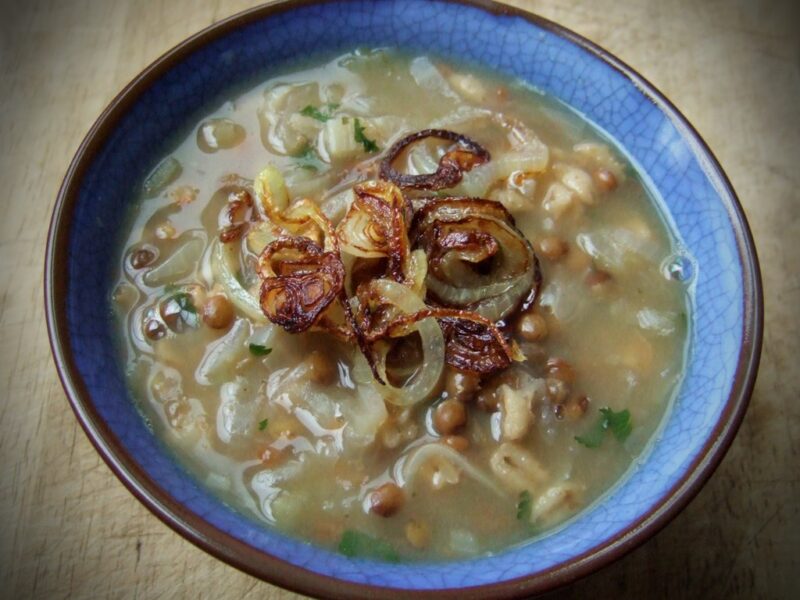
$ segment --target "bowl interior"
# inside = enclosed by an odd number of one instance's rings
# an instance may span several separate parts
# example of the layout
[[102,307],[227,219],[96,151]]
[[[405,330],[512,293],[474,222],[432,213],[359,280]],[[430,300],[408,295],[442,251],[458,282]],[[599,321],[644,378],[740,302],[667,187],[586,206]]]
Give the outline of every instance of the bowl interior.
[[[149,70],[102,116],[67,178],[55,220],[48,279],[57,360],[76,409],[94,442],[127,484],[163,518],[201,545],[249,570],[310,592],[318,582],[301,583],[298,567],[353,583],[412,589],[456,588],[499,583],[543,572],[543,579],[565,577],[565,562],[580,570],[587,554],[598,549],[610,558],[636,540],[636,529],[674,508],[667,496],[692,484],[690,473],[703,461],[738,408],[730,404],[744,340],[747,288],[737,203],[712,157],[675,111],[617,63],[546,23],[492,11],[478,5],[434,0],[346,1],[284,3],[235,18],[179,48]],[[382,564],[352,560],[277,533],[227,507],[189,476],[153,436],[132,402],[114,352],[110,324],[108,301],[115,254],[135,188],[173,140],[234,89],[257,81],[299,57],[331,55],[357,46],[392,46],[476,64],[525,81],[574,107],[624,148],[656,194],[662,210],[695,263],[690,350],[684,381],[655,445],[623,483],[565,527],[541,539],[494,556],[443,564]],[[264,559],[262,553],[269,553],[289,564]]]

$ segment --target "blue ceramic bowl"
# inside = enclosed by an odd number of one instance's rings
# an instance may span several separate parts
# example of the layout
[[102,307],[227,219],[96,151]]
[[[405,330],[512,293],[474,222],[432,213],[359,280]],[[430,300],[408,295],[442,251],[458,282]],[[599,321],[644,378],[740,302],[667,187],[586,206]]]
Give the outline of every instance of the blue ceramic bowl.
[[[51,225],[46,268],[46,299],[49,330],[56,363],[74,410],[96,448],[127,487],[158,516],[185,537],[225,561],[274,583],[310,594],[343,597],[382,597],[400,587],[406,595],[434,592],[451,597],[509,597],[545,591],[601,567],[653,535],[691,499],[722,458],[744,414],[759,360],[762,325],[762,297],[755,251],[742,210],[725,175],[697,133],[665,98],[631,69],[590,42],[545,20],[501,5],[475,0],[300,1],[282,2],[248,11],[208,28],[163,56],[126,87],[96,122],[77,153],[62,185]],[[690,354],[683,384],[656,443],[625,481],[566,527],[539,540],[492,556],[447,563],[387,564],[351,559],[279,534],[229,508],[185,472],[154,437],[134,407],[113,348],[111,320],[98,317],[97,299],[107,299],[126,210],[143,176],[169,148],[164,141],[187,132],[204,113],[234,88],[255,82],[288,61],[312,54],[329,55],[362,46],[390,46],[474,63],[522,80],[569,104],[614,138],[627,152],[660,198],[661,206],[694,261]]]

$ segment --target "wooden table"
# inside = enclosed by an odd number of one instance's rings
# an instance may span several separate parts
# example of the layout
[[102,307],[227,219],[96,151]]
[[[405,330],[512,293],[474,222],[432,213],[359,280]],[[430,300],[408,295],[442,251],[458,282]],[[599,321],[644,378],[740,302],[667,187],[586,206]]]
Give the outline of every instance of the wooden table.
[[[50,356],[43,313],[41,281],[46,231],[58,185],[78,144],[98,114],[124,84],[160,54],[194,32],[251,4],[246,0],[170,1],[40,0],[5,8],[0,27],[0,179],[2,183],[0,244],[0,597],[97,597],[286,598],[293,596],[218,562],[166,528],[125,490],[91,447],[68,406]],[[800,592],[800,391],[798,307],[800,303],[800,63],[800,4],[793,2],[606,0],[592,2],[547,0],[515,2],[584,34],[628,62],[671,98],[708,141],[731,179],[747,212],[760,254],[766,293],[766,335],[760,375],[751,407],[733,447],[717,473],[692,504],[658,536],[621,561],[563,591],[562,598],[716,598],[797,597]]]

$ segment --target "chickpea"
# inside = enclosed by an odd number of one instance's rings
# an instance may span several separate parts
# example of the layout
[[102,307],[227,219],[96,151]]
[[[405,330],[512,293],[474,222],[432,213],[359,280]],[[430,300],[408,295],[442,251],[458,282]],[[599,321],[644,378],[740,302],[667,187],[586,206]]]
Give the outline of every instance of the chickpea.
[[403,491],[399,486],[392,482],[388,482],[380,486],[371,493],[369,499],[369,511],[383,517],[387,517],[391,516],[401,509],[405,501],[405,495]]
[[202,313],[203,321],[210,327],[214,329],[227,329],[231,324],[236,316],[232,305],[224,295],[213,295],[207,299],[203,307]]
[[538,241],[539,252],[545,257],[554,261],[558,260],[568,253],[569,249],[568,243],[564,240],[555,236],[547,236]]
[[318,350],[313,350],[306,359],[309,369],[308,374],[310,379],[315,383],[322,385],[331,385],[336,380],[338,373],[336,367],[328,356],[324,353]]
[[560,380],[566,383],[572,383],[575,381],[576,375],[575,371],[571,364],[562,358],[554,357],[547,360],[546,366],[548,377]]
[[457,451],[461,453],[465,452],[469,448],[470,444],[469,440],[466,437],[458,435],[449,435],[442,438],[443,443]]
[[448,368],[446,376],[445,390],[449,399],[454,399],[464,403],[472,400],[480,385],[480,377],[475,373],[460,370],[453,368]]
[[155,260],[156,256],[155,252],[147,248],[142,248],[133,252],[130,257],[130,264],[135,269],[141,269],[151,264]]
[[149,319],[144,326],[144,332],[147,338],[153,341],[163,338],[167,334],[166,328],[163,323],[156,319]]
[[466,424],[467,418],[466,410],[463,404],[457,400],[449,399],[442,402],[436,407],[433,417],[433,423],[437,431],[443,435],[450,435]]
[[547,323],[541,315],[530,312],[522,315],[518,321],[516,326],[517,332],[524,340],[533,342],[542,340],[546,337],[548,332]]
[[618,185],[617,178],[612,171],[604,168],[599,168],[594,172],[594,176],[593,178],[596,185],[599,189],[605,192],[610,192],[616,189]]

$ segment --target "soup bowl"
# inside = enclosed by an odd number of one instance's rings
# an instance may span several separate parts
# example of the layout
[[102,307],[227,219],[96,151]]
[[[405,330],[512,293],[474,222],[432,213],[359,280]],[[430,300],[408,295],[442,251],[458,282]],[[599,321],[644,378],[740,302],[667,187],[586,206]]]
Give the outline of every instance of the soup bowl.
[[[256,8],[215,24],[172,49],[135,78],[103,112],[82,143],[64,179],[53,214],[46,256],[45,295],[49,333],[57,369],[76,415],[96,449],[131,492],[174,530],[215,556],[247,572],[284,587],[319,596],[376,597],[431,595],[458,597],[516,597],[546,591],[598,569],[650,538],[689,502],[721,461],[744,415],[758,365],[762,332],[762,299],[757,259],[745,217],[727,178],[701,138],[666,98],[625,64],[583,38],[537,16],[482,0],[331,0],[289,0]],[[209,107],[221,102],[232,89],[254,83],[298,58],[339,53],[360,46],[392,46],[477,65],[524,81],[573,108],[614,140],[637,168],[687,255],[680,274],[691,280],[690,340],[683,381],[653,443],[621,482],[567,524],[549,534],[492,555],[448,562],[385,563],[345,557],[278,532],[230,508],[187,473],[153,434],[134,405],[114,349],[110,305],[114,249],[120,246],[127,206],[134,200],[138,183],[168,149],[169,140],[184,136]]]

